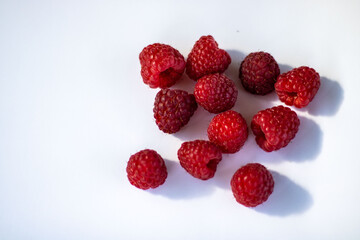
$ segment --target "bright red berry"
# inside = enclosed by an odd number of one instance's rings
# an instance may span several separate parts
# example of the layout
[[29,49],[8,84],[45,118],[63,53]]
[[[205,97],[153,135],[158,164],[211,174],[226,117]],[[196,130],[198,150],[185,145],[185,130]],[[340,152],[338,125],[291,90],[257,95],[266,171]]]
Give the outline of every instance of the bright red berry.
[[165,163],[161,156],[155,151],[148,149],[140,151],[135,154],[131,156],[127,164],[127,168],[126,168],[128,180],[129,180],[131,184],[138,188],[145,190],[151,188],[155,188],[163,184],[167,177],[167,171]]
[[269,152],[274,151],[287,146],[289,143],[295,136],[298,131],[300,121],[296,113],[287,107],[281,106],[276,106],[258,112],[253,118],[251,123],[251,127],[256,139],[257,144],[265,151]]
[[224,112],[217,115],[212,119],[207,130],[208,136],[210,141],[214,143],[221,148],[222,152],[227,153],[234,153],[240,150],[240,149],[244,144],[247,139],[248,135],[248,130],[247,125],[245,120],[240,113],[230,110],[225,112]]
[[312,68],[301,66],[303,67],[296,68],[286,73],[284,73],[279,76],[275,85],[275,89],[278,96],[281,101],[288,105],[293,105],[298,108],[301,108],[306,106],[312,101],[316,94],[320,86],[320,75]]
[[139,56],[141,67],[141,75],[145,84],[147,84],[152,88],[166,88],[174,85],[176,81],[180,78],[184,71],[186,63],[183,56],[179,52],[179,51],[170,46],[165,44],[155,43],[144,48]]
[[203,107],[208,111],[212,113],[217,113],[225,111],[231,109],[235,104],[237,98],[238,92],[234,83],[234,82],[224,75],[217,73],[213,74],[207,75],[199,79],[196,83],[194,93],[197,103]]
[[153,110],[155,119],[159,129],[166,133],[174,133],[178,131],[187,124],[197,108],[197,104],[195,98],[193,94],[189,94],[185,91],[181,90],[163,89],[158,92],[156,96]]
[[213,177],[215,173],[218,164],[222,158],[222,154],[220,149],[214,144],[208,141],[202,140],[194,140],[196,141],[184,142],[178,151],[178,156],[181,166],[190,174],[194,177],[202,180],[206,180]]
[[240,66],[239,76],[243,86],[247,91],[251,93],[260,95],[264,95],[273,91],[274,89],[274,85],[280,72],[279,66],[273,57],[269,53],[263,52],[255,52],[249,54],[243,61]]
[[249,163],[236,171],[231,180],[231,186],[233,194],[237,202],[247,207],[254,207],[265,202],[272,193],[274,188],[274,181],[271,173],[262,165],[258,163]]
[[214,73],[221,73],[225,71],[231,62],[231,59],[228,53],[224,50],[219,48],[217,43],[213,37],[209,35],[210,36],[203,36],[196,42],[187,58],[186,67],[186,73],[191,79],[196,80],[203,76]]

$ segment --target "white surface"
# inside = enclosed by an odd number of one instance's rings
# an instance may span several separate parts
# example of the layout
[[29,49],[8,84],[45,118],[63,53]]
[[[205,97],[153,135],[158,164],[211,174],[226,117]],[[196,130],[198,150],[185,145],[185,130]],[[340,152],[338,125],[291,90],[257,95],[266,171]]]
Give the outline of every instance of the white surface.
[[[360,206],[360,164],[358,150],[359,121],[360,7],[359,1],[251,1],[154,2],[108,1],[45,1],[0,1],[0,239],[269,239],[360,239]],[[177,134],[167,135],[158,130],[152,115],[153,98],[158,90],[151,89],[142,83],[138,55],[144,46],[156,42],[167,43],[176,48],[186,57],[197,38],[208,34],[213,35],[221,47],[229,51],[233,61],[226,74],[236,82],[239,89],[239,97],[235,109],[243,114],[248,123],[255,112],[280,103],[274,93],[264,97],[250,95],[243,90],[237,79],[239,65],[244,56],[253,51],[263,50],[271,53],[279,63],[282,71],[303,65],[314,67],[322,77],[322,86],[313,102],[305,110],[296,110],[301,120],[300,131],[292,143],[286,148],[274,153],[266,153],[256,146],[252,133],[241,152],[233,155],[225,155],[214,178],[204,182],[191,177],[178,165],[176,153],[183,141],[206,137],[207,124],[213,116],[200,108],[185,128]],[[229,188],[229,180],[236,169],[248,162],[260,162],[274,172],[276,184],[274,193],[265,204],[253,210],[236,203]],[[165,158],[169,173],[166,183],[156,190],[142,191],[131,186],[127,180],[125,169],[130,155],[144,148],[154,148]],[[184,75],[183,80],[173,87],[192,91],[194,84]]]

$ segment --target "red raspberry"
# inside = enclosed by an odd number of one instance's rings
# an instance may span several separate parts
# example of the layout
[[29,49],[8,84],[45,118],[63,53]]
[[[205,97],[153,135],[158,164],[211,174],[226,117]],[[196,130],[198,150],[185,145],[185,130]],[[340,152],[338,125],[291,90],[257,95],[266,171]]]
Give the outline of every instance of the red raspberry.
[[236,171],[231,180],[231,186],[233,194],[237,202],[247,207],[254,207],[265,202],[272,193],[274,188],[274,181],[271,173],[262,165],[258,163],[249,163]]
[[208,141],[202,140],[194,140],[196,141],[184,142],[178,151],[178,156],[181,166],[190,174],[194,177],[203,180],[211,179],[214,175],[218,164],[222,158],[222,154],[220,149],[214,144]]
[[128,161],[126,170],[127,172],[127,176],[131,184],[138,188],[145,190],[151,188],[155,188],[163,184],[167,177],[167,171],[165,163],[161,156],[155,151],[148,149],[140,151],[130,157],[129,161]]
[[176,81],[180,78],[184,71],[186,63],[183,56],[179,52],[179,51],[170,46],[165,44],[155,43],[144,48],[139,56],[141,67],[141,73],[144,83],[149,85],[152,88],[166,88],[174,85]]
[[185,91],[181,90],[163,89],[158,92],[156,96],[153,110],[155,119],[159,129],[166,133],[174,133],[180,130],[180,128],[187,124],[197,108],[197,104],[195,98],[193,94],[189,94]]
[[191,79],[196,80],[203,76],[214,73],[221,73],[225,71],[231,62],[231,59],[228,53],[224,49],[219,49],[217,43],[213,37],[209,35],[210,36],[203,36],[194,44],[193,48],[188,56],[186,64],[186,73]]
[[287,107],[281,106],[276,106],[258,112],[253,118],[251,123],[251,127],[256,139],[257,144],[265,151],[269,152],[277,150],[284,147],[288,145],[290,141],[294,138],[299,129],[300,121],[296,113]]
[[320,77],[318,73],[313,69],[305,66],[301,66],[303,67],[296,68],[286,73],[284,73],[279,76],[275,85],[275,89],[281,101],[288,105],[293,105],[296,107],[301,108],[306,106],[312,101],[318,90],[320,86]]
[[211,121],[207,130],[209,140],[219,146],[224,153],[234,153],[240,150],[240,149],[244,144],[247,139],[248,135],[248,130],[247,125],[245,120],[240,113],[230,110],[217,115],[211,120]]
[[241,80],[243,87],[249,92],[260,95],[264,95],[274,90],[274,85],[279,74],[280,74],[280,70],[278,65],[274,58],[268,53],[264,52],[255,52],[249,54],[243,61],[240,66],[239,76]]
[[207,75],[199,79],[195,86],[194,94],[197,102],[208,111],[212,113],[217,113],[225,111],[231,109],[235,104],[237,98],[238,92],[234,83],[229,78],[222,74],[217,73],[215,74]]

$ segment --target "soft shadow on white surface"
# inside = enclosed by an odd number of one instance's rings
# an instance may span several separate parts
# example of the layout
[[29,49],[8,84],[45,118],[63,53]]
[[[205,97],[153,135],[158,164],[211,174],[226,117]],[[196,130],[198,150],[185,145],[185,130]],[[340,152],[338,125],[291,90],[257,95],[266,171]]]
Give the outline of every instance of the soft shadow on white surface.
[[217,186],[230,190],[230,179],[237,169],[250,162],[257,162],[266,166],[268,163],[274,164],[274,163],[278,164],[285,161],[303,162],[304,161],[314,161],[321,151],[322,145],[322,132],[319,126],[314,121],[300,116],[301,125],[300,130],[292,142],[290,142],[288,146],[277,151],[269,153],[262,150],[256,143],[254,135],[250,133],[248,139],[245,144],[239,152],[232,154],[223,154],[223,160],[219,163],[217,171],[214,178],[215,178]]
[[308,191],[285,176],[271,170],[275,182],[274,191],[266,202],[254,208],[255,211],[274,216],[286,216],[296,214],[300,214],[308,210],[313,204],[313,200],[311,196]]
[[285,73],[293,69],[294,67],[291,66],[286,64],[278,64],[280,69],[280,74]]
[[225,72],[226,75],[235,82],[240,82],[239,77],[239,70],[241,62],[242,62],[246,55],[238,50],[232,49],[228,50],[226,50],[230,56],[231,58],[231,63],[228,68]]
[[236,49],[226,49],[227,53],[230,55],[231,59],[231,64],[230,66],[235,64],[236,67],[237,65],[237,70],[239,70],[240,63],[241,63],[246,56],[246,54]]
[[[274,178],[275,185],[274,187],[274,191],[266,202],[254,208],[254,210],[268,215],[279,216],[283,216],[283,217],[294,214],[300,214],[305,212],[311,207],[313,203],[313,199],[308,191],[291,180],[287,177],[276,172],[270,170]],[[225,161],[233,161],[232,165],[237,165],[237,168],[232,168],[228,166],[224,169],[219,169],[214,178],[217,186],[228,190],[231,195],[231,190],[230,183],[232,176],[237,169],[238,168],[243,165],[240,161],[225,159]]]
[[222,160],[218,165],[217,170],[214,177],[214,181],[217,187],[218,187],[231,191],[230,182],[231,179],[235,172],[242,166],[250,162],[251,156],[250,156],[245,152],[237,152],[239,153],[231,154],[223,154],[223,158]]
[[164,184],[157,188],[148,190],[150,193],[163,196],[174,200],[189,199],[203,197],[210,195],[214,190],[214,186],[211,182],[211,180],[204,181],[193,177],[184,170],[177,161],[164,160],[167,167],[168,176]]
[[344,91],[340,84],[336,81],[330,79],[326,77],[320,77],[321,85],[316,95],[311,103],[307,107],[308,113],[315,116],[331,116],[336,115],[343,101],[344,97]]
[[239,92],[238,97],[235,105],[232,110],[239,112],[244,118],[247,122],[249,128],[252,119],[255,114],[262,110],[275,106],[274,101],[278,100],[277,99],[277,95],[273,92],[263,96],[256,95],[245,91],[242,86],[241,83],[237,83],[240,85],[238,86]]
[[172,134],[176,137],[182,140],[183,141],[188,141],[192,140],[201,139],[208,140],[207,133],[207,129],[209,124],[211,120],[215,115],[208,112],[200,106],[199,105],[197,109],[187,125],[185,125],[179,132]]
[[223,154],[224,165],[232,169],[236,169],[248,162],[258,162],[265,165],[269,163],[274,164],[279,164],[287,161],[300,163],[307,161],[315,161],[317,157],[321,152],[323,140],[323,134],[318,124],[312,120],[304,117],[299,117],[300,121],[300,127],[298,132],[294,139],[285,147],[273,152],[266,152],[259,147],[255,141],[255,137],[249,128],[249,136],[245,144],[240,151],[234,154]]
[[196,81],[193,80],[188,77],[185,71],[181,77],[171,88],[172,89],[180,89],[186,91],[191,94],[193,94]]
[[300,122],[299,130],[294,139],[285,147],[275,152],[279,155],[276,157],[272,157],[269,161],[292,161],[296,162],[309,161],[315,160],[318,155],[320,154],[322,146],[323,138],[323,133],[318,124],[312,120],[304,117],[299,116]]

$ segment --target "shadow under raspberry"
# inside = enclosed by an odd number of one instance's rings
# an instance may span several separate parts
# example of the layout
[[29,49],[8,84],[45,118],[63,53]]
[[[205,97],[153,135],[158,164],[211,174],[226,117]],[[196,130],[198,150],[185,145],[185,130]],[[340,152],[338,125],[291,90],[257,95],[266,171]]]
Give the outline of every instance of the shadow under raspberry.
[[[305,117],[299,116],[300,122],[299,130],[294,139],[285,147],[275,151],[269,153],[264,151],[256,144],[255,139],[250,149],[247,149],[248,152],[253,152],[255,161],[265,164],[279,163],[285,161],[302,162],[307,161],[311,161],[315,160],[320,153],[322,148],[323,138],[323,133],[319,125],[314,121]],[[253,135],[250,137],[255,138]]]
[[194,93],[194,89],[196,82],[188,77],[186,73],[184,72],[182,76],[171,88],[172,89],[180,89],[186,91],[190,94],[192,94]]
[[225,72],[225,76],[226,75],[235,82],[235,83],[240,81],[239,78],[239,70],[241,62],[242,62],[246,55],[243,53],[237,50],[233,49],[228,49],[230,50],[226,50],[230,56],[232,61],[228,68]]
[[187,125],[186,125],[178,132],[172,135],[176,137],[183,141],[188,141],[195,140],[199,139],[208,140],[207,134],[207,130],[208,126],[209,125],[211,120],[215,115],[215,114],[210,113],[200,106],[198,106],[198,108],[193,115]]
[[[215,174],[214,178],[216,186],[231,191],[230,182],[232,177],[237,170],[248,163],[254,161],[248,161],[253,158],[246,152],[244,152],[240,150],[240,152],[233,154],[223,154],[223,158],[221,162],[218,164],[216,173]],[[247,141],[244,146],[244,148],[247,144]]]
[[293,69],[294,67],[291,66],[286,64],[278,64],[280,69],[280,74],[285,73]]
[[269,215],[276,216],[287,216],[296,214],[300,214],[308,210],[313,204],[313,199],[308,191],[285,176],[271,170],[275,183],[274,191],[266,202],[254,208],[255,211]]
[[[310,119],[300,116],[300,125],[299,130],[297,134],[293,140],[285,148],[281,149],[277,152],[279,158],[290,161],[298,161],[296,162],[304,161],[308,161],[315,160],[318,155],[320,154],[322,146],[323,138],[323,133],[319,125],[314,121]],[[275,157],[272,158],[276,161]],[[272,161],[271,159],[268,161]]]
[[273,152],[266,152],[259,147],[255,140],[255,138],[249,126],[249,136],[245,144],[240,151],[234,154],[228,154],[223,158],[229,159],[228,162],[232,162],[234,161],[238,162],[242,165],[236,166],[230,166],[239,168],[239,167],[249,162],[257,162],[263,164],[278,164],[285,161],[299,162],[314,161],[321,152],[323,140],[323,133],[319,125],[312,120],[301,116],[299,116],[300,122],[299,130],[294,139],[285,147]]
[[203,197],[210,195],[215,190],[214,186],[212,179],[204,181],[193,177],[189,174],[182,168],[178,162],[168,160],[164,160],[167,167],[168,172],[168,176],[164,184],[157,188],[148,190],[151,194],[160,195],[171,199],[178,200],[189,199]]
[[332,116],[336,114],[340,108],[344,98],[344,91],[340,84],[336,81],[330,79],[326,77],[320,77],[321,85],[315,97],[311,103],[306,107],[309,114],[316,116]]
[[[274,216],[287,216],[295,214],[300,214],[308,210],[313,203],[313,199],[308,191],[285,176],[270,170],[274,178],[275,184],[274,191],[266,202],[254,208],[255,211]],[[219,165],[214,178],[216,186],[228,190],[227,193],[232,195],[230,183],[232,177],[236,170],[247,163],[241,156],[235,157],[232,155],[227,155]],[[232,200],[236,201],[235,198]],[[240,205],[239,205],[241,207],[245,207]]]

